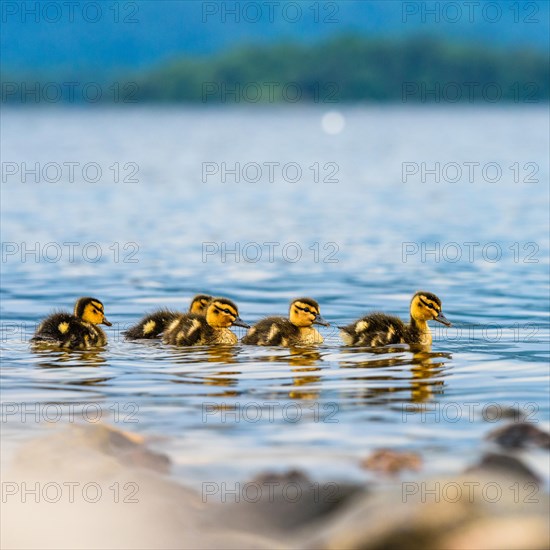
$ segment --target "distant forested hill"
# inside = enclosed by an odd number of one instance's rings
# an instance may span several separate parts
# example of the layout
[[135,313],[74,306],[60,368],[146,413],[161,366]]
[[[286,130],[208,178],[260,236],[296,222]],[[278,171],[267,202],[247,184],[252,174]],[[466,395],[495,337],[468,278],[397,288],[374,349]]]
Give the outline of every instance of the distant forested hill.
[[[352,35],[343,35],[312,44],[292,42],[261,46],[241,46],[229,51],[206,56],[185,56],[152,69],[119,73],[116,83],[106,81],[89,84],[87,94],[94,94],[96,88],[104,91],[100,101],[115,101],[119,103],[184,102],[213,104],[296,103],[300,102],[331,103],[363,101],[417,103],[497,103],[504,101],[525,104],[540,102],[549,98],[549,68],[547,55],[537,50],[521,49],[490,48],[483,44],[452,42],[438,38],[416,37],[405,39],[370,39]],[[82,86],[75,88],[75,99],[68,97],[70,88],[51,81],[31,79],[17,83],[4,80],[1,99],[5,103],[33,103],[36,89],[40,91],[42,103],[58,89],[65,93],[64,101],[79,103]],[[24,95],[25,86],[31,93]]]
[[291,103],[303,100],[326,103],[357,100],[419,102],[495,102],[506,100],[522,103],[538,102],[549,96],[548,81],[549,73],[547,56],[539,52],[526,50],[512,51],[478,45],[454,43],[432,38],[412,38],[405,40],[371,40],[355,36],[342,36],[312,46],[292,43],[252,48],[241,48],[209,58],[184,58],[138,77],[140,99],[159,101],[201,101],[205,103],[246,103],[283,101]]

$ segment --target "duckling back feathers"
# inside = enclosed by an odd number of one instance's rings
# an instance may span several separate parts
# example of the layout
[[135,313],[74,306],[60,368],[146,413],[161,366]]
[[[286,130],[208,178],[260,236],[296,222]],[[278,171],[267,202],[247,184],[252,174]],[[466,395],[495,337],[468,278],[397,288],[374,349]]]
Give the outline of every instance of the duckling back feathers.
[[[168,309],[160,309],[147,315],[129,329],[123,333],[128,340],[145,339],[154,339],[159,338],[169,324],[178,317],[182,313]],[[207,306],[212,297],[204,294],[199,294],[193,298],[189,307],[189,313],[204,315]]]
[[143,339],[153,339],[158,338],[168,325],[171,322],[180,315],[180,313],[169,309],[160,309],[144,317],[136,324],[123,333],[128,340]]
[[329,325],[320,315],[319,305],[314,299],[304,297],[292,300],[290,307],[289,318],[279,317],[268,317],[261,320],[252,327],[242,340],[243,344],[251,345],[276,346],[291,346],[320,344],[324,341],[321,335],[312,325],[317,324]]
[[292,324],[289,319],[281,317],[273,316],[262,319],[252,327],[242,339],[242,343],[247,345],[278,346],[287,346],[299,341],[301,333],[300,328]]
[[341,337],[346,345],[366,346],[373,347],[392,344],[407,343],[413,332],[415,327],[408,327],[402,320],[397,317],[378,312],[374,312],[351,324],[341,328]]
[[181,346],[203,345],[214,344],[236,344],[238,340],[237,336],[230,330],[225,328],[217,329],[210,326],[207,322],[205,316],[196,314],[189,313],[187,314],[180,314],[168,324],[163,336],[163,342],[169,344]]

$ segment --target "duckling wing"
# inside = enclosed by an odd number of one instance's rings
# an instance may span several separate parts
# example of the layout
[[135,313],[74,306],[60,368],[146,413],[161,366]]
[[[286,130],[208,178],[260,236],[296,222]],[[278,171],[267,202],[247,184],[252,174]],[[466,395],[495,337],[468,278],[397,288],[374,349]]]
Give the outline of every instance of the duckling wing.
[[290,339],[296,336],[299,331],[288,319],[281,317],[269,317],[261,320],[253,326],[243,338],[241,343],[249,345],[275,346],[282,345]]
[[181,314],[172,310],[164,309],[160,309],[150,314],[145,316],[137,323],[124,332],[125,338],[129,340],[142,339],[153,339],[158,338],[169,324]]
[[207,323],[204,316],[196,314],[180,314],[167,324],[163,337],[163,341],[168,344],[186,346],[198,345],[209,337],[212,330]]
[[368,315],[351,324],[341,328],[341,334],[344,341],[347,345],[354,345],[374,347],[405,342],[405,324],[397,317],[375,312]]
[[90,342],[91,333],[88,327],[81,322],[78,318],[71,314],[67,313],[56,313],[45,319],[39,326],[31,341],[36,343],[40,342],[54,344],[64,347],[70,347],[87,346]]

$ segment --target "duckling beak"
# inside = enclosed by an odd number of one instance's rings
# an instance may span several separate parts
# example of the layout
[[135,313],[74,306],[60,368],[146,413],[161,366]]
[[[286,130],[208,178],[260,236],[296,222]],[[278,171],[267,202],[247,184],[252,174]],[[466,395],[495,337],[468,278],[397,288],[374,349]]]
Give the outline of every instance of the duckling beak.
[[313,324],[315,324],[323,326],[330,326],[330,323],[325,320],[321,315],[316,315],[315,320],[314,318]]
[[446,326],[452,326],[451,322],[446,318],[442,312],[440,312],[436,318],[434,320],[443,324]]
[[102,325],[103,324],[107,326],[112,326],[112,323],[110,321],[109,322],[105,316],[103,319]]
[[246,328],[250,328],[250,325],[249,325],[243,321],[240,317],[237,317],[233,323],[233,326],[236,326]]

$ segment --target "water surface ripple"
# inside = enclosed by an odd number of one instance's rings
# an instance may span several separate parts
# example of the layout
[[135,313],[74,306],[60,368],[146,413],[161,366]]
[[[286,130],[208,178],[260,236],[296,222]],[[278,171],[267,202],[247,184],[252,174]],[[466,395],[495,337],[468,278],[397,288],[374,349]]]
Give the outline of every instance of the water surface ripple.
[[[324,109],[252,109],[6,110],[3,116],[3,158],[16,163],[97,162],[111,181],[84,183],[80,175],[70,184],[65,173],[59,183],[3,181],[2,240],[30,248],[48,243],[80,242],[73,261],[66,255],[54,262],[16,254],[2,258],[2,398],[5,414],[10,403],[58,407],[64,422],[92,420],[99,409],[102,420],[147,436],[174,461],[176,475],[187,481],[249,478],[262,470],[301,467],[317,479],[367,479],[370,474],[359,467],[360,459],[379,446],[421,451],[429,471],[455,472],[478,458],[483,437],[495,424],[483,419],[482,408],[492,403],[520,408],[542,423],[548,422],[548,127],[545,109],[414,109],[402,107],[341,108],[347,124],[341,135],[325,135],[320,124]],[[324,318],[339,326],[375,309],[406,317],[410,295],[420,288],[438,293],[454,328],[434,327],[433,351],[415,354],[405,347],[377,351],[343,348],[334,327],[322,329],[326,342],[316,349],[295,350],[238,346],[233,349],[173,349],[156,342],[124,342],[119,332],[157,305],[185,309],[195,292],[229,296],[239,304],[242,318],[251,323],[266,314],[285,314],[290,298],[306,294],[319,300]],[[56,308],[69,308],[81,294],[102,298],[112,325],[107,349],[87,352],[31,352],[27,342],[39,320]],[[202,180],[203,163],[296,163],[304,170],[302,180],[292,183],[277,175],[274,182]],[[499,164],[503,171],[500,181],[453,182],[402,178],[403,162]],[[4,461],[11,456],[16,444],[59,423],[12,413],[3,417]],[[264,251],[259,261],[248,261],[241,255],[204,254],[204,245],[232,250],[256,242]],[[113,183],[110,165],[137,162],[139,183]],[[338,183],[314,180],[310,165],[336,163]],[[536,182],[515,181],[511,165],[537,164]],[[81,256],[82,245],[92,242],[101,246],[102,258],[95,263]],[[280,252],[286,243],[296,243],[303,255],[295,262]],[[455,242],[463,253],[457,261],[449,245],[444,255],[428,253]],[[128,262],[127,243],[137,243],[136,263]],[[262,243],[280,243],[272,259]],[[472,262],[466,243],[479,242]]]

